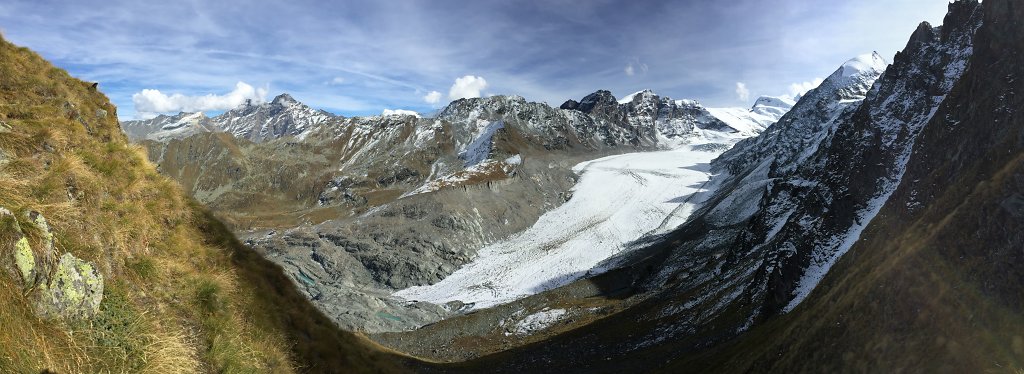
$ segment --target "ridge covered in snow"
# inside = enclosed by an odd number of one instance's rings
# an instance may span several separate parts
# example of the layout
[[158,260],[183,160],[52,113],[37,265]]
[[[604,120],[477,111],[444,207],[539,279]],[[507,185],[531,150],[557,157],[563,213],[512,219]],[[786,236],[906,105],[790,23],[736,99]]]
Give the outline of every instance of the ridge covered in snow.
[[772,124],[776,122],[794,106],[795,102],[788,98],[767,96],[762,96],[756,100],[755,104],[750,109],[736,108],[708,108],[707,110],[714,116],[723,121],[731,127],[745,134],[755,135],[759,134]]
[[[286,136],[295,136],[301,138],[317,127],[340,119],[341,118],[324,111],[311,108],[287,94],[281,94],[268,103],[254,104],[247,102],[233,109],[213,117],[207,117],[201,112],[190,113],[183,112],[173,116],[160,115],[152,119],[121,122],[122,128],[132,141],[147,139],[164,142],[173,139],[179,139],[203,132],[227,132],[237,137],[256,142],[261,142]],[[415,114],[399,110],[389,114]]]
[[199,133],[212,131],[208,124],[209,118],[205,116],[203,112],[182,112],[172,116],[164,115],[159,115],[149,120],[127,121],[121,123],[122,128],[130,140],[136,141],[145,139],[159,141],[163,141],[190,136]]

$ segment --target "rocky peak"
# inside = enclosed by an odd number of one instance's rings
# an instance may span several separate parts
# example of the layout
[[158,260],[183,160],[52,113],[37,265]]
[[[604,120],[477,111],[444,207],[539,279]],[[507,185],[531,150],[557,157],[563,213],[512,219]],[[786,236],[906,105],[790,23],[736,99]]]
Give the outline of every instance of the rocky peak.
[[617,101],[620,104],[640,103],[647,102],[655,102],[658,100],[658,96],[653,91],[649,89],[645,89],[626,96]]
[[[881,56],[874,52],[869,54],[860,55],[847,61],[814,90],[816,95],[815,100],[838,98],[842,100],[863,100],[874,81],[885,71],[888,64]],[[809,92],[806,96],[811,96]]]
[[293,98],[293,97],[286,93],[282,93],[274,98],[272,101],[272,104],[282,105],[289,104],[295,104],[299,102]]
[[230,132],[237,137],[243,138],[256,142],[260,142],[287,136],[302,137],[314,128],[337,118],[336,116],[322,110],[314,109],[296,100],[288,94],[280,94],[269,103],[254,105],[248,103],[212,118],[211,125],[216,131]]
[[580,102],[578,109],[583,112],[588,113],[605,108],[605,109],[619,106],[618,102],[611,92],[606,90],[599,90],[584,97]]
[[[976,0],[957,0],[948,4],[948,11],[943,20],[943,26],[940,30],[941,34],[941,40],[946,41],[951,37],[957,27],[951,25],[965,25],[970,24],[974,13],[981,9],[981,4]],[[1011,13],[1011,9],[994,10],[1001,6],[997,0],[995,4],[986,3],[987,14],[993,14],[1008,15]],[[995,20],[986,20],[986,24],[993,23],[999,23]],[[1009,18],[1016,21],[1018,25],[1020,18]]]
[[478,98],[464,98],[453,101],[438,113],[437,118],[447,120],[456,121],[462,118],[474,117],[478,117],[483,113],[504,113],[509,111],[513,111],[528,104],[524,97],[514,95],[495,95],[490,97]]

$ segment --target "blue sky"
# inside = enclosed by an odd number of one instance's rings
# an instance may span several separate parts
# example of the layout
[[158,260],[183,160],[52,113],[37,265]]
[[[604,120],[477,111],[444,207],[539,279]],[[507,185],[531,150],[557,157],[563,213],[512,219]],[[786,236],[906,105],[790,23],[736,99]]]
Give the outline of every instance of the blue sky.
[[515,94],[556,105],[603,88],[620,97],[647,87],[672,98],[693,98],[709,106],[749,106],[757,96],[792,94],[826,76],[851,57],[876,50],[888,59],[902,48],[919,21],[940,24],[948,2],[944,0],[801,1],[788,0],[690,1],[614,1],[588,0],[508,1],[199,1],[92,1],[6,0],[0,4],[0,29],[9,41],[31,48],[78,77],[98,82],[118,107],[121,119],[153,115],[154,111],[203,110],[215,112],[249,97],[269,99],[283,91],[312,106],[345,115],[379,114],[385,108],[430,112],[461,96]]

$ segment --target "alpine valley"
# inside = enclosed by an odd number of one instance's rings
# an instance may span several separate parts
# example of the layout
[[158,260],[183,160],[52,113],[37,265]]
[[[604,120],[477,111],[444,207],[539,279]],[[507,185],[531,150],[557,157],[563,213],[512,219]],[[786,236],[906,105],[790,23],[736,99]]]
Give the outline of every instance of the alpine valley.
[[554,106],[517,96],[499,95],[454,100],[431,115],[391,110],[377,116],[345,117],[311,107],[285,93],[264,102],[250,100],[214,116],[190,111],[116,123],[114,106],[99,92],[28,51],[3,41],[0,67],[0,267],[0,298],[17,307],[0,313],[0,323],[17,329],[1,335],[0,372],[167,372],[176,366],[185,372],[724,372],[1021,372],[1024,368],[1024,114],[1024,5],[1016,0],[956,0],[939,26],[921,23],[891,62],[875,52],[850,58],[812,89],[794,98],[762,96],[749,108],[707,108],[694,98],[672,99],[647,89],[618,98],[605,89]]

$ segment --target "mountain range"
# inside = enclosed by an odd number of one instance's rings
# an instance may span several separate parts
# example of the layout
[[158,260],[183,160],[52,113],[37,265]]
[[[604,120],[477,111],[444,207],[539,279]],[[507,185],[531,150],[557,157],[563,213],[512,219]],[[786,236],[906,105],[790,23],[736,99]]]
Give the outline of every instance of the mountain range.
[[[543,214],[570,199],[578,175],[571,169],[581,161],[629,151],[665,149],[683,143],[714,145],[705,152],[711,158],[736,140],[756,134],[771,117],[789,110],[786,100],[765,98],[749,111],[733,110],[725,123],[695,101],[664,98],[644,90],[619,103],[607,90],[585,96],[576,109],[558,109],[512,96],[456,100],[430,119],[405,114],[355,118],[303,116],[311,110],[284,95],[261,105],[246,105],[200,122],[203,129],[222,129],[170,137],[153,135],[143,142],[161,172],[176,179],[200,201],[215,209],[249,244],[291,271],[298,286],[345,328],[373,332],[403,330],[433,322],[454,311],[425,302],[410,305],[389,296],[394,290],[438,282],[474,257],[479,248],[529,228]],[[125,123],[125,129],[158,129],[181,118],[207,118],[185,112],[169,120],[158,117],[148,121]],[[300,131],[274,138],[251,139],[246,136],[283,123]],[[249,112],[277,114],[273,116],[239,116]]]
[[706,108],[694,99],[671,99],[646,89],[618,99],[605,89],[555,106],[502,95],[455,100],[431,116],[391,111],[379,116],[348,118],[308,107],[285,93],[268,102],[248,102],[220,114],[183,113],[117,123],[115,107],[92,84],[72,78],[27,49],[0,42],[0,249],[0,325],[0,372],[672,372],[1021,372],[1024,364],[1024,167],[1024,21],[1024,7],[1012,0],[952,1],[941,27],[922,22],[890,63],[874,52],[846,60],[818,86],[794,99],[762,96],[749,108]]

